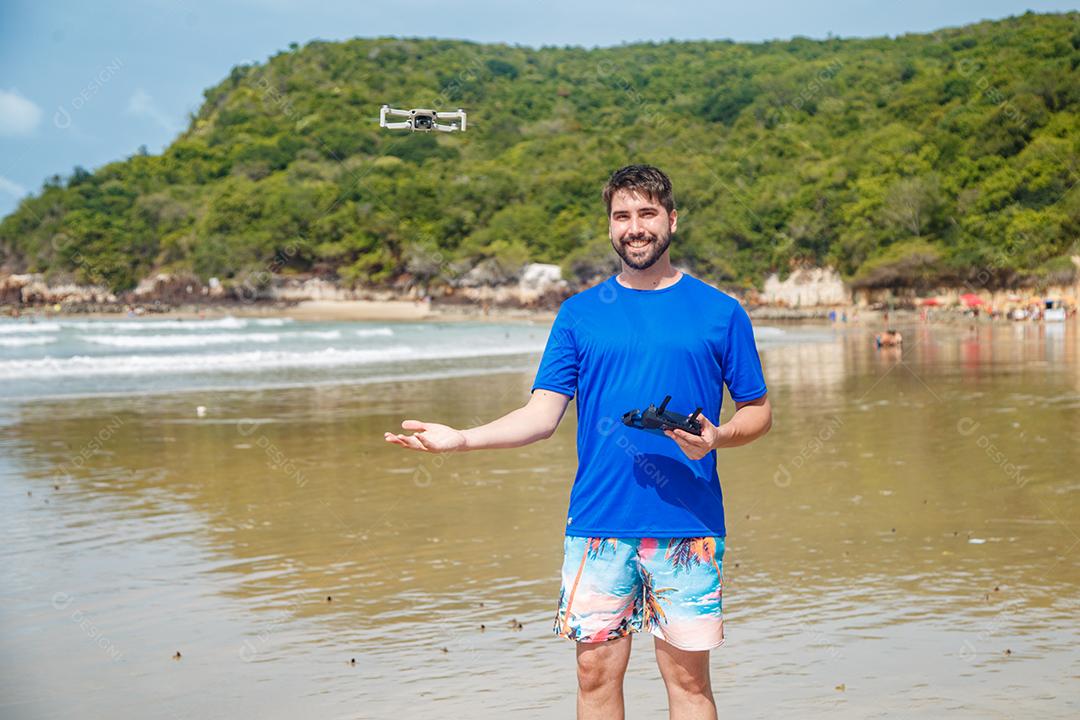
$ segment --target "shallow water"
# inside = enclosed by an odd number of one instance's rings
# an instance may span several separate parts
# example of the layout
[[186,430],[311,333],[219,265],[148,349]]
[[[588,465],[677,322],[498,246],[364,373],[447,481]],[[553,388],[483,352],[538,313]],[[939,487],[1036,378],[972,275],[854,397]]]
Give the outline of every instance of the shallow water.
[[[569,717],[574,713],[573,645],[551,635],[566,504],[575,466],[573,406],[554,438],[528,447],[438,458],[385,445],[381,434],[408,416],[466,426],[489,420],[524,403],[538,356],[514,358],[525,369],[481,366],[456,378],[410,379],[417,368],[396,363],[397,379],[299,376],[292,387],[215,389],[204,373],[142,396],[102,395],[85,380],[63,399],[8,386],[0,410],[0,515],[7,541],[0,549],[0,716],[7,718],[116,717],[193,718],[216,716],[383,718]],[[719,712],[740,717],[911,716],[946,710],[959,717],[1075,717],[1080,711],[1080,449],[1080,341],[1072,324],[1051,326],[907,327],[904,353],[874,350],[866,330],[788,329],[797,343],[759,332],[775,415],[775,428],[763,441],[719,455],[730,528],[724,566],[727,644],[711,656]],[[647,636],[638,636],[626,681],[628,718],[661,717],[667,704]]]
[[304,387],[321,384],[376,382],[398,379],[412,379],[526,368],[523,358],[543,350],[547,327],[536,323],[400,323],[299,322],[286,318],[247,318],[225,317],[212,319],[0,320],[0,399],[33,399],[146,392],[185,392],[193,390]]

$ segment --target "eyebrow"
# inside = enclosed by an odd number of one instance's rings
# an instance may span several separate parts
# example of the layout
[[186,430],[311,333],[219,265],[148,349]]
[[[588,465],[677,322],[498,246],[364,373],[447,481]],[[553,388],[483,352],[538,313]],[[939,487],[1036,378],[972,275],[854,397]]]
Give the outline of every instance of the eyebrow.
[[[638,210],[639,213],[659,213],[659,209],[655,207],[651,206],[646,206]],[[622,209],[612,211],[612,215],[626,215],[630,214],[630,210],[620,210]]]

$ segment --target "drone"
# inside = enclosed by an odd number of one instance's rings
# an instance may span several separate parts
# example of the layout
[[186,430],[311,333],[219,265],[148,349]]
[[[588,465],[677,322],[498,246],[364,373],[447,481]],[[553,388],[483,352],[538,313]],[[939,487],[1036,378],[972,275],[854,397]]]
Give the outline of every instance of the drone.
[[[399,110],[392,108],[388,105],[382,105],[380,115],[380,127],[392,129],[406,129],[416,132],[428,132],[435,130],[445,132],[466,131],[466,112],[461,109],[451,112],[446,111],[442,112],[426,109]],[[409,119],[399,122],[386,122],[388,117],[403,117]],[[441,123],[437,120],[460,119],[460,123]]]

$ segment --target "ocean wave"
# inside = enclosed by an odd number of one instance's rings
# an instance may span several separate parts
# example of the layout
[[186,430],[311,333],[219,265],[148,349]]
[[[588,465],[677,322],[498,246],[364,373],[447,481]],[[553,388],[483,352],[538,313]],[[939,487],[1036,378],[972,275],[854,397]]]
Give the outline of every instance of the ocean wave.
[[362,337],[385,336],[390,336],[394,335],[393,329],[388,327],[382,327],[378,328],[367,328],[354,330],[356,335]]
[[21,347],[48,344],[58,341],[55,336],[33,336],[31,337],[14,337],[8,338],[0,337],[0,347]]
[[197,347],[215,345],[247,343],[272,343],[280,341],[281,335],[277,333],[219,333],[196,335],[183,334],[175,335],[80,335],[79,339],[90,343],[114,347],[131,348],[160,348]]
[[28,333],[49,332],[58,332],[61,328],[60,324],[53,322],[34,322],[6,321],[0,323],[0,334]]
[[789,334],[784,330],[778,327],[766,326],[756,326],[753,328],[755,337],[761,339],[774,339]]
[[134,330],[138,331],[147,330],[185,330],[230,329],[241,329],[248,326],[248,320],[229,316],[223,318],[211,320],[187,320],[183,319],[163,320],[144,320],[138,319],[118,320],[63,321],[59,323],[64,327],[82,330],[95,330],[100,331],[119,330],[123,331]]
[[249,372],[283,369],[316,369],[390,362],[399,363],[415,361],[497,356],[538,353],[543,350],[543,344],[530,343],[526,345],[491,347],[427,347],[419,349],[408,346],[395,346],[379,349],[345,349],[331,348],[310,352],[272,350],[209,354],[90,356],[76,356],[64,358],[43,358],[0,361],[0,379],[57,378],[167,373],[192,374]]

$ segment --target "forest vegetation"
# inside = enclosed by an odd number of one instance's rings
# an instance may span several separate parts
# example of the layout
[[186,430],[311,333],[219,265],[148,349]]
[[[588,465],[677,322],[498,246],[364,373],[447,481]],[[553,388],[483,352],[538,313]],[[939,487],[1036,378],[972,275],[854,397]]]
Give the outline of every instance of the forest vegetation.
[[[800,265],[832,266],[856,287],[910,287],[965,281],[977,275],[997,287],[1073,277],[1080,224],[1080,13],[1028,15],[897,38],[793,40],[756,43],[713,41],[643,43],[604,48],[511,46],[451,40],[384,38],[294,44],[262,63],[237,66],[206,95],[185,129],[160,155],[141,151],[96,169],[52,176],[0,223],[0,263],[7,272],[38,272],[126,290],[153,272],[191,272],[202,278],[236,279],[252,272],[325,276],[349,285],[385,286],[398,281],[452,284],[479,263],[495,281],[511,279],[525,262],[559,263],[566,277],[584,281],[615,268],[599,189],[613,169],[633,161],[657,164],[672,176],[681,220],[672,261],[721,286],[750,287]],[[382,105],[468,110],[468,132],[423,134],[379,129],[378,114]]]

